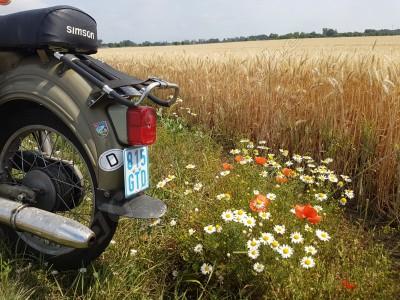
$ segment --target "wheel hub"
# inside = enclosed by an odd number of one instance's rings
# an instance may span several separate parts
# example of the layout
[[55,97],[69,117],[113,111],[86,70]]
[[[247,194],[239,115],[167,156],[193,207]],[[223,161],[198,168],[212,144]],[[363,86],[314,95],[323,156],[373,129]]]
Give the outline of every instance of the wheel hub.
[[44,168],[40,168],[34,169],[28,172],[22,181],[23,185],[27,186],[37,192],[37,203],[35,206],[42,209],[53,212],[60,211],[67,211],[76,207],[82,199],[83,195],[79,178],[70,168],[66,167],[62,163],[54,165],[48,166]]
[[36,202],[35,207],[48,211],[55,211],[58,205],[57,196],[57,191],[52,179],[47,173],[42,170],[36,169],[28,172],[22,181],[22,184],[32,189],[37,192],[36,195]]

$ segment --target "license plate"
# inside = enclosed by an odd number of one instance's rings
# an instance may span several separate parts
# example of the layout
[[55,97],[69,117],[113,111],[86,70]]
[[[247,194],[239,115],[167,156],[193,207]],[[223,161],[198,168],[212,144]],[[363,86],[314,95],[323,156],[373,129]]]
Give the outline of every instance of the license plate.
[[124,159],[124,167],[125,189],[125,197],[127,198],[149,188],[148,148],[149,147],[141,147],[139,148],[125,149],[123,153]]

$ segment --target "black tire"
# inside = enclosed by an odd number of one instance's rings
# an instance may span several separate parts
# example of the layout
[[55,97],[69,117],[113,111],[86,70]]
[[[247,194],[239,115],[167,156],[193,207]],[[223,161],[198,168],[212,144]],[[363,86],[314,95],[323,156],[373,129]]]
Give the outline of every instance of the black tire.
[[[30,253],[39,258],[43,259],[53,265],[57,270],[75,269],[85,266],[98,257],[106,248],[109,244],[114,234],[118,224],[118,217],[99,211],[94,202],[93,211],[90,227],[96,235],[96,240],[88,249],[72,249],[67,253],[59,255],[49,255],[38,251],[21,239],[17,233],[9,228],[1,228],[8,236],[12,244],[19,253]],[[62,123],[57,117],[46,109],[38,108],[34,108],[29,110],[20,112],[15,112],[14,115],[9,115],[7,119],[1,121],[3,127],[0,133],[0,155],[4,150],[4,146],[13,134],[15,132],[22,128],[34,125],[45,126],[53,129],[61,134],[68,139],[79,152],[86,164],[90,174],[94,189],[98,188],[94,169],[89,159],[82,146],[69,128]],[[96,199],[91,200],[96,202]]]

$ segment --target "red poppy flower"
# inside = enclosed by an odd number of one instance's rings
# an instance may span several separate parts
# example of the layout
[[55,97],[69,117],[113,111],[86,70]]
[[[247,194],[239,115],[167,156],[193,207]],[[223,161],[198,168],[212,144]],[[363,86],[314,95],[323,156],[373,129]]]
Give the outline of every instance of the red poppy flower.
[[293,170],[289,168],[283,168],[282,170],[282,174],[283,174],[288,177],[290,177],[294,176],[294,172],[295,174],[294,170]]
[[282,175],[277,175],[275,178],[276,182],[279,184],[287,183],[288,182],[288,178],[286,176]]
[[232,165],[228,163],[223,163],[222,166],[225,171],[229,170],[233,170],[234,169],[233,165]]
[[260,165],[265,165],[267,162],[268,161],[267,158],[263,157],[255,157],[255,162]]
[[310,222],[310,223],[314,225],[319,223],[320,222],[322,217],[319,215],[314,216],[316,217],[310,217],[306,219]]
[[268,208],[271,202],[269,199],[262,195],[258,195],[250,201],[250,209],[254,212],[265,212]]
[[7,5],[11,3],[11,0],[0,0],[0,5]]
[[354,283],[350,283],[347,279],[343,279],[341,282],[342,286],[347,289],[350,290],[352,290],[356,288],[358,286]]
[[239,155],[236,155],[234,159],[235,159],[236,162],[239,162],[243,160],[243,156]]
[[318,214],[317,210],[314,208],[309,204],[308,204],[304,206],[298,205],[295,206],[295,213],[298,218],[302,219],[306,219],[312,224],[318,224],[321,220],[322,217],[319,215]]

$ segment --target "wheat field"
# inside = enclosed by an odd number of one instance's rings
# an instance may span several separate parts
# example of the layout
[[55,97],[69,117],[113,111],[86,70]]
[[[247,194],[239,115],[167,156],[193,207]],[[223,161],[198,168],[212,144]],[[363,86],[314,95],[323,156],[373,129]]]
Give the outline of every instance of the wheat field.
[[[179,83],[182,89],[183,107],[189,107],[192,114],[185,116],[191,124],[202,126],[228,141],[233,137],[248,136],[258,140],[265,139],[271,147],[287,148],[293,153],[309,153],[316,157],[331,157],[335,159],[334,168],[340,172],[352,174],[358,202],[355,208],[365,216],[370,215],[381,219],[400,220],[400,130],[400,36],[390,37],[370,37],[288,40],[181,46],[102,49],[97,56],[119,69],[137,77],[157,76]],[[177,112],[186,112],[176,107]]]

